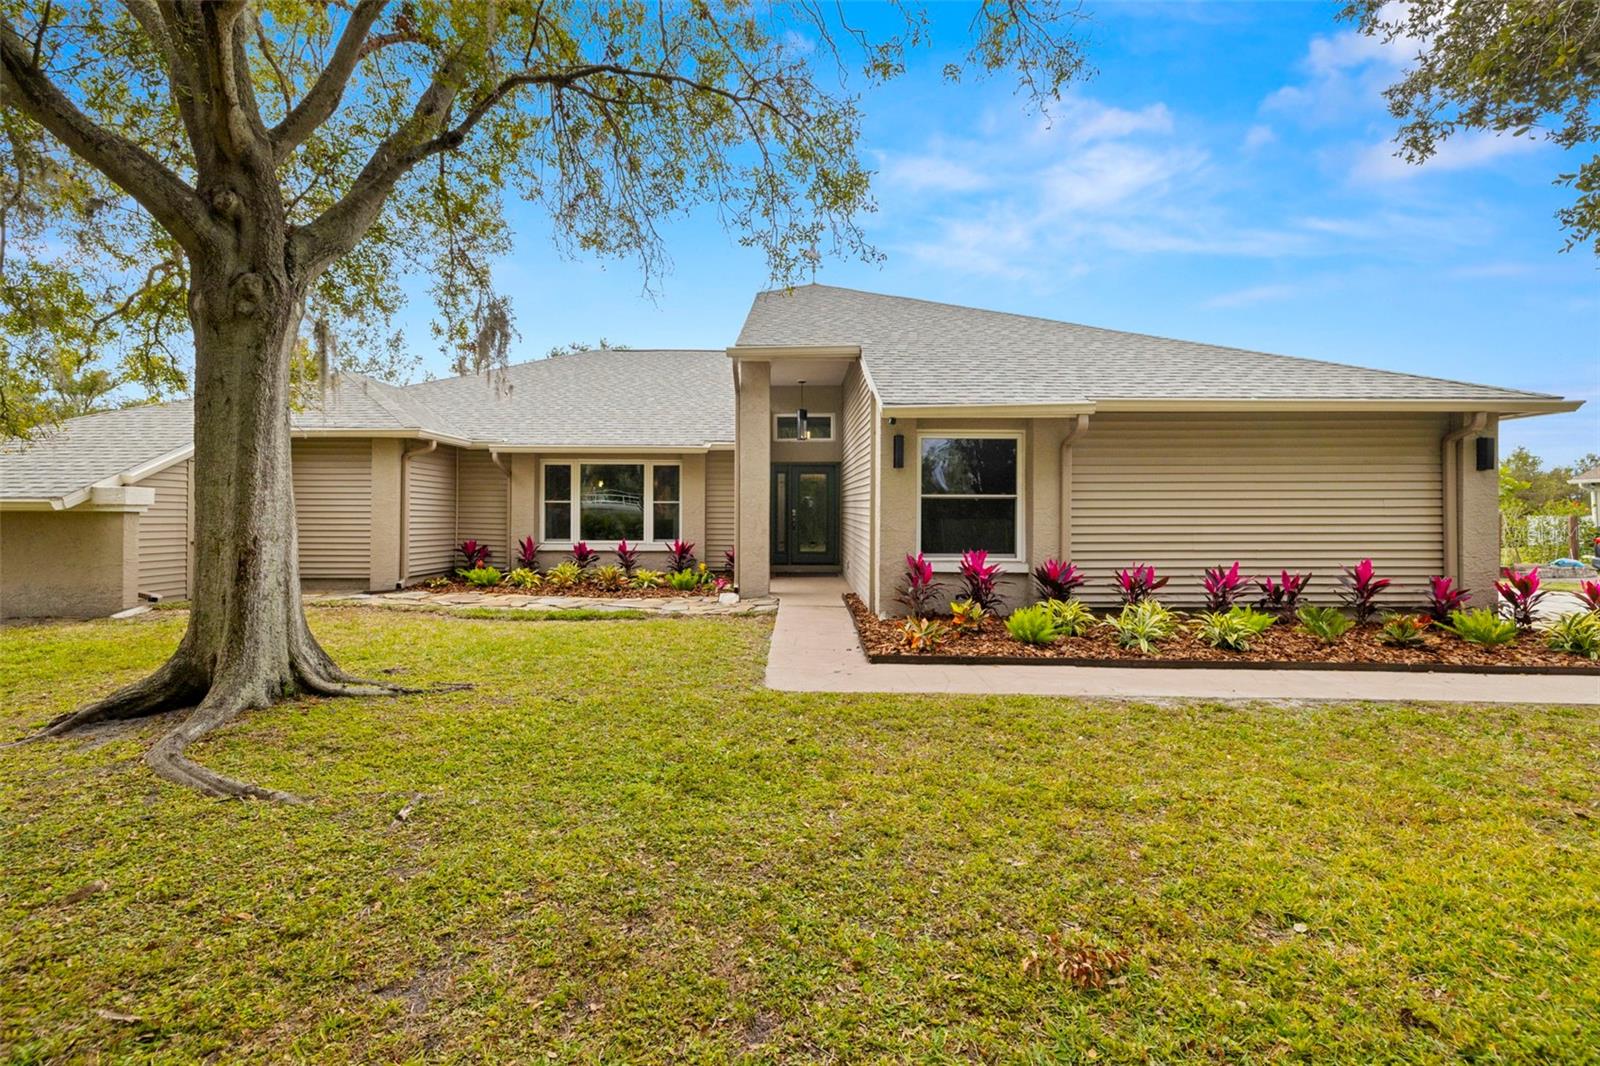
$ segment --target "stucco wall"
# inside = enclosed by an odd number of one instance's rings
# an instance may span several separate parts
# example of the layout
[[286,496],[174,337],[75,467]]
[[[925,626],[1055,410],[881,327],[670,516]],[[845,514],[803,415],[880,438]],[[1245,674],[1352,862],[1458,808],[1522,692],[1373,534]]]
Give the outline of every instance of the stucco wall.
[[[1499,514],[1498,455],[1495,469],[1477,471],[1475,438],[1470,436],[1458,443],[1459,455],[1457,474],[1460,497],[1459,530],[1461,562],[1459,576],[1462,583],[1474,593],[1474,606],[1488,606],[1494,602],[1493,584],[1499,572],[1500,550],[1500,519]],[[1481,435],[1498,439],[1498,420],[1491,416]]]
[[105,616],[137,604],[138,550],[138,514],[121,512],[70,511],[66,512],[0,512],[0,618],[84,618]]
[[736,485],[738,512],[737,574],[740,593],[749,596],[765,596],[770,590],[770,489],[772,456],[770,421],[771,364],[755,361],[741,361],[736,410],[737,456]]

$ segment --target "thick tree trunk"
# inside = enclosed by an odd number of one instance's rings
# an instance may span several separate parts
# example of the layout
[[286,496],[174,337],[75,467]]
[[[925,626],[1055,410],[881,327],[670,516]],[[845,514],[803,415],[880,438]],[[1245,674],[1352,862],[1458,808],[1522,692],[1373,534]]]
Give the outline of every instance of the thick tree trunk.
[[[174,656],[150,677],[49,725],[44,735],[59,735],[92,723],[132,718],[180,707],[193,708],[180,724],[152,747],[146,761],[161,776],[215,795],[288,800],[288,794],[223,777],[184,758],[187,745],[241,713],[298,693],[329,695],[381,695],[401,691],[395,687],[357,681],[338,668],[309,632],[300,597],[290,460],[289,366],[304,304],[304,281],[291,278],[282,253],[281,228],[256,220],[253,256],[234,249],[214,262],[194,262],[190,309],[195,341],[195,568],[188,628]],[[255,204],[269,215],[275,205]]]

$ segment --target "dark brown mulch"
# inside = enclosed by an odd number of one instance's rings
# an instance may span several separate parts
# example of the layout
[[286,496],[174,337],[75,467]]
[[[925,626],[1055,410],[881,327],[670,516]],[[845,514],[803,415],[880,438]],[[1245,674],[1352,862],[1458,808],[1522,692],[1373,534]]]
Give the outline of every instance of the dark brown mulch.
[[[1263,664],[1310,663],[1377,665],[1412,667],[1557,667],[1600,672],[1600,663],[1549,649],[1540,634],[1523,634],[1516,642],[1494,649],[1474,645],[1439,630],[1426,633],[1422,647],[1396,647],[1379,642],[1379,625],[1355,626],[1334,644],[1327,644],[1291,623],[1279,623],[1255,641],[1247,652],[1228,651],[1208,645],[1184,625],[1151,656],[1119,645],[1110,627],[1096,627],[1084,636],[1068,638],[1047,646],[1027,645],[1010,637],[1001,618],[987,618],[977,633],[950,633],[935,651],[928,653],[908,653],[899,642],[904,619],[883,619],[872,614],[858,596],[846,594],[846,601],[867,655],[906,660],[959,657],[1007,659],[1257,663]],[[948,625],[948,616],[936,619]]]
[[714,597],[717,593],[713,585],[693,590],[680,590],[669,587],[604,589],[594,584],[582,584],[559,588],[546,585],[524,589],[504,583],[485,587],[475,586],[456,579],[451,579],[440,585],[425,580],[406,587],[408,591],[425,591],[435,593],[481,593],[503,595],[548,596],[576,596],[615,599],[641,599]]

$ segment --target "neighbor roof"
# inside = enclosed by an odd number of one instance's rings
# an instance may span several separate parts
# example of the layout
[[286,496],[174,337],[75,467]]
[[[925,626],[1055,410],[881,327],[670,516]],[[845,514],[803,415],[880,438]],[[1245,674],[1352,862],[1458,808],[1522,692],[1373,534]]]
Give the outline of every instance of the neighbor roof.
[[823,285],[758,293],[736,346],[809,347],[856,346],[884,406],[1027,405],[1082,404],[1131,400],[1432,400],[1474,402],[1558,401],[1560,397],[1085,326],[1071,323]]
[[1600,483],[1600,464],[1586,470],[1576,475],[1570,482],[1577,484],[1587,484]]

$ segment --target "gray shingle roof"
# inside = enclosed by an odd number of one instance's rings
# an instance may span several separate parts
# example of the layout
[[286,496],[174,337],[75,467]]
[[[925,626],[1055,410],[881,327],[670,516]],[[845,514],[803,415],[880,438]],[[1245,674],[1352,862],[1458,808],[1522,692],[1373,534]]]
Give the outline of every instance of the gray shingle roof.
[[1044,319],[821,285],[758,294],[738,339],[738,345],[814,346],[857,345],[883,403],[896,406],[933,406],[963,404],[1065,404],[1119,400],[1250,399],[1431,400],[1556,400],[1546,395],[1104,329]]
[[1600,483],[1600,464],[1586,470],[1576,475],[1572,480],[1580,483]]
[[598,350],[517,364],[498,374],[478,375],[420,383],[403,390],[407,396],[474,441],[550,447],[702,447],[709,443],[731,443],[734,438],[734,399],[730,361],[723,350],[612,350]]
[[128,408],[69,419],[57,429],[29,442],[6,441],[0,448],[0,498],[47,499],[63,497],[178,450],[192,441],[193,405],[189,399],[162,404]]

